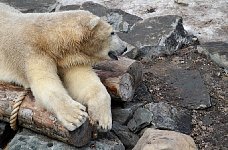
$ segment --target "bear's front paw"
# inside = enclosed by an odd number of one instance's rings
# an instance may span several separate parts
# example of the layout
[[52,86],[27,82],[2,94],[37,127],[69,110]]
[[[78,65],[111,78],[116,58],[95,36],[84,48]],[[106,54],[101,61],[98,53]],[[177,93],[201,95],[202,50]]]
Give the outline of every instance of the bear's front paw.
[[53,107],[54,113],[56,114],[57,118],[62,124],[62,125],[70,131],[72,131],[81,126],[86,120],[88,116],[88,115],[86,112],[86,107],[81,104],[77,102],[72,99],[68,100],[63,100],[59,102],[60,103],[56,105],[58,106]]
[[112,120],[111,109],[110,102],[109,98],[105,100],[98,98],[98,99],[88,103],[88,112],[90,121],[92,125],[98,126],[98,129],[105,132],[109,130],[111,130],[112,126]]

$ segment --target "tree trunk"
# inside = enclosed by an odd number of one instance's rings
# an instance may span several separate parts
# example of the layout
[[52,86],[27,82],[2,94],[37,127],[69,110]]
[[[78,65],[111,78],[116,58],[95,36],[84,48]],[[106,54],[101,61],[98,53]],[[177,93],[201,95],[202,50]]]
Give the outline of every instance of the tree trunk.
[[94,66],[95,71],[98,75],[100,78],[102,82],[106,87],[108,91],[113,99],[117,99],[123,101],[131,101],[134,95],[135,91],[135,90],[139,84],[142,80],[142,64],[138,61],[123,57],[119,57],[119,59],[118,60],[104,61],[99,63]]

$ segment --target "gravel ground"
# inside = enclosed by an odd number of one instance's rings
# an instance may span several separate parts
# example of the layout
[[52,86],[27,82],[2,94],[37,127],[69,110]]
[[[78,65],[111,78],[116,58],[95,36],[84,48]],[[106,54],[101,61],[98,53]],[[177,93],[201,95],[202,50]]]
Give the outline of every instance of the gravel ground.
[[[228,77],[223,70],[216,65],[212,62],[208,60],[205,56],[198,53],[192,48],[186,48],[172,56],[164,57],[160,57],[155,59],[151,62],[145,62],[145,73],[144,80],[149,88],[152,94],[155,101],[167,101],[173,105],[178,106],[177,99],[175,91],[169,83],[167,83],[167,77],[162,76],[155,71],[157,66],[163,65],[165,69],[174,61],[178,67],[189,70],[198,70],[207,88],[211,98],[212,106],[208,108],[200,110],[193,110],[192,118],[192,126],[193,128],[191,134],[200,150],[227,150],[228,148],[228,91],[227,93],[228,85]],[[161,67],[157,68],[161,70]]]

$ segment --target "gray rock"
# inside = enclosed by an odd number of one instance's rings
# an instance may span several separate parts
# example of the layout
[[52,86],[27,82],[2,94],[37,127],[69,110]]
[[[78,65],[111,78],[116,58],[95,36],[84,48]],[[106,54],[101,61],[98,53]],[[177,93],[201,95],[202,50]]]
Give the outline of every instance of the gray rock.
[[138,108],[134,113],[133,118],[129,121],[127,125],[129,129],[135,133],[139,131],[150,124],[152,120],[153,114],[148,110],[144,108]]
[[182,23],[182,18],[178,16],[173,15],[169,15],[167,16],[163,16],[145,19],[145,20],[137,22],[126,35],[126,33],[118,33],[121,39],[134,46],[138,48],[138,53],[136,56],[137,59],[144,57],[150,57],[165,54],[172,54],[176,51],[183,47],[194,44],[197,44],[197,38],[191,35],[188,35],[186,31],[184,29]]
[[143,102],[126,102],[128,103],[124,103],[123,107],[126,108],[130,108],[133,112],[133,114],[136,110],[146,104]]
[[125,150],[125,148],[123,144],[118,140],[119,141],[112,140],[112,141],[105,139],[101,139],[98,141],[94,142],[94,144],[91,144],[94,146],[90,146],[85,148],[79,149],[82,150],[95,150],[93,149],[100,150]]
[[123,150],[125,149],[123,145],[117,137],[113,135],[110,139],[110,135],[108,139],[99,139],[96,141],[92,141],[86,146],[79,148],[74,147],[58,141],[50,139],[49,138],[39,134],[37,134],[29,130],[25,129],[23,129],[22,132],[18,133],[11,141],[8,146],[10,150],[22,150],[20,149],[27,150],[34,150],[43,149],[47,150],[58,149],[77,150],[91,150],[95,148],[98,150]]
[[[80,9],[80,5],[68,5],[64,6],[58,6],[55,11],[62,11],[75,10],[79,10]],[[59,7],[59,8],[58,9],[58,7]]]
[[25,129],[23,129],[22,132],[17,133],[15,136],[8,145],[10,150],[22,150],[20,149],[27,150],[46,149],[44,150],[60,149],[77,150],[76,148],[68,145],[64,143],[54,140],[48,138],[42,135],[38,134],[35,133],[29,130]]
[[137,101],[152,102],[153,100],[151,94],[149,91],[148,87],[143,83],[141,83],[137,88],[134,95],[133,100],[133,101]]
[[207,42],[209,43],[204,43],[197,48],[198,52],[203,53],[210,57],[216,64],[225,69],[226,73],[228,73],[228,43],[222,42]]
[[112,109],[112,114],[113,120],[123,125],[126,125],[130,118],[131,119],[132,117],[134,112],[140,107],[144,105],[144,103],[139,103],[131,102],[127,102],[129,103],[124,103],[123,108],[117,107]]
[[112,115],[113,121],[116,121],[120,123],[121,124],[126,124],[127,122],[133,114],[133,110],[130,108],[116,108],[112,109]]
[[81,5],[82,6],[75,5],[61,6],[55,11],[72,10],[78,9],[87,10],[100,17],[102,17],[105,19],[112,25],[115,30],[115,31],[128,32],[130,28],[134,25],[134,23],[140,20],[142,20],[143,19],[137,16],[133,15],[132,15],[123,11],[119,9],[109,9],[99,4],[91,2],[86,2]]
[[180,97],[180,98],[177,102],[182,106],[189,109],[204,109],[212,106],[209,93],[203,81],[199,72],[200,71],[194,70],[175,69],[170,72],[169,78],[167,78],[168,82],[174,87],[178,97]]
[[3,148],[4,148],[4,147],[7,142],[8,141],[5,141],[3,136],[5,136],[3,134],[6,128],[7,124],[5,122],[1,122],[0,120],[0,149]]
[[28,13],[28,12],[32,13],[30,12],[48,12],[52,11],[53,7],[56,3],[56,0],[38,0],[40,1],[36,0],[0,0],[0,2],[2,2],[10,5],[11,6],[12,6],[18,9],[22,12]]
[[205,116],[202,116],[202,121],[204,125],[208,126],[212,125],[213,121],[213,120],[210,115],[206,114]]
[[16,132],[17,131],[12,130],[9,124],[10,123],[7,123],[0,121],[0,148],[4,148],[8,143],[14,136]]
[[150,103],[145,105],[145,108],[152,112],[153,116],[151,123],[153,128],[164,129],[173,130],[188,134],[190,134],[191,130],[191,122],[192,118],[191,117],[191,113],[187,110],[179,110],[175,107],[164,102],[160,102],[158,103]]
[[2,135],[5,129],[7,124],[4,122],[0,121],[0,137]]
[[135,133],[130,132],[127,126],[120,125],[119,123],[114,121],[113,124],[112,130],[114,131],[114,132],[118,137],[124,145],[126,148],[131,149],[133,148],[139,139],[138,135],[134,134]]
[[94,149],[99,150],[125,150],[125,148],[123,144],[114,133],[110,132],[106,132],[104,137],[99,139],[95,141],[91,141],[91,143],[86,147],[81,149],[84,150],[90,150]]

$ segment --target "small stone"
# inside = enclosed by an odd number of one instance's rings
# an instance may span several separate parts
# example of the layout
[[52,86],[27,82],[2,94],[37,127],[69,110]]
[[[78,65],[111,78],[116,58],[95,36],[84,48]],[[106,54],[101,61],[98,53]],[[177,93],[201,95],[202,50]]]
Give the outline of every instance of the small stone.
[[119,123],[114,121],[113,124],[112,130],[114,131],[114,132],[118,137],[124,145],[126,148],[131,149],[133,148],[139,139],[138,135],[135,134],[129,131],[129,128],[128,130],[127,126],[120,125]]
[[193,139],[189,136],[184,134],[172,131],[162,130],[157,130],[149,128],[149,129],[146,130],[143,135],[139,140],[133,150],[165,150],[163,149],[172,150],[197,150],[197,148],[195,144]]
[[202,130],[207,130],[206,126],[201,126]]
[[134,113],[133,118],[129,121],[127,125],[129,129],[135,133],[139,131],[145,127],[149,125],[150,125],[151,121],[152,121],[152,117],[153,117],[151,112],[148,110],[144,108],[138,108]]
[[203,116],[202,120],[203,124],[208,126],[212,124],[213,123],[212,118],[208,115],[204,116]]

